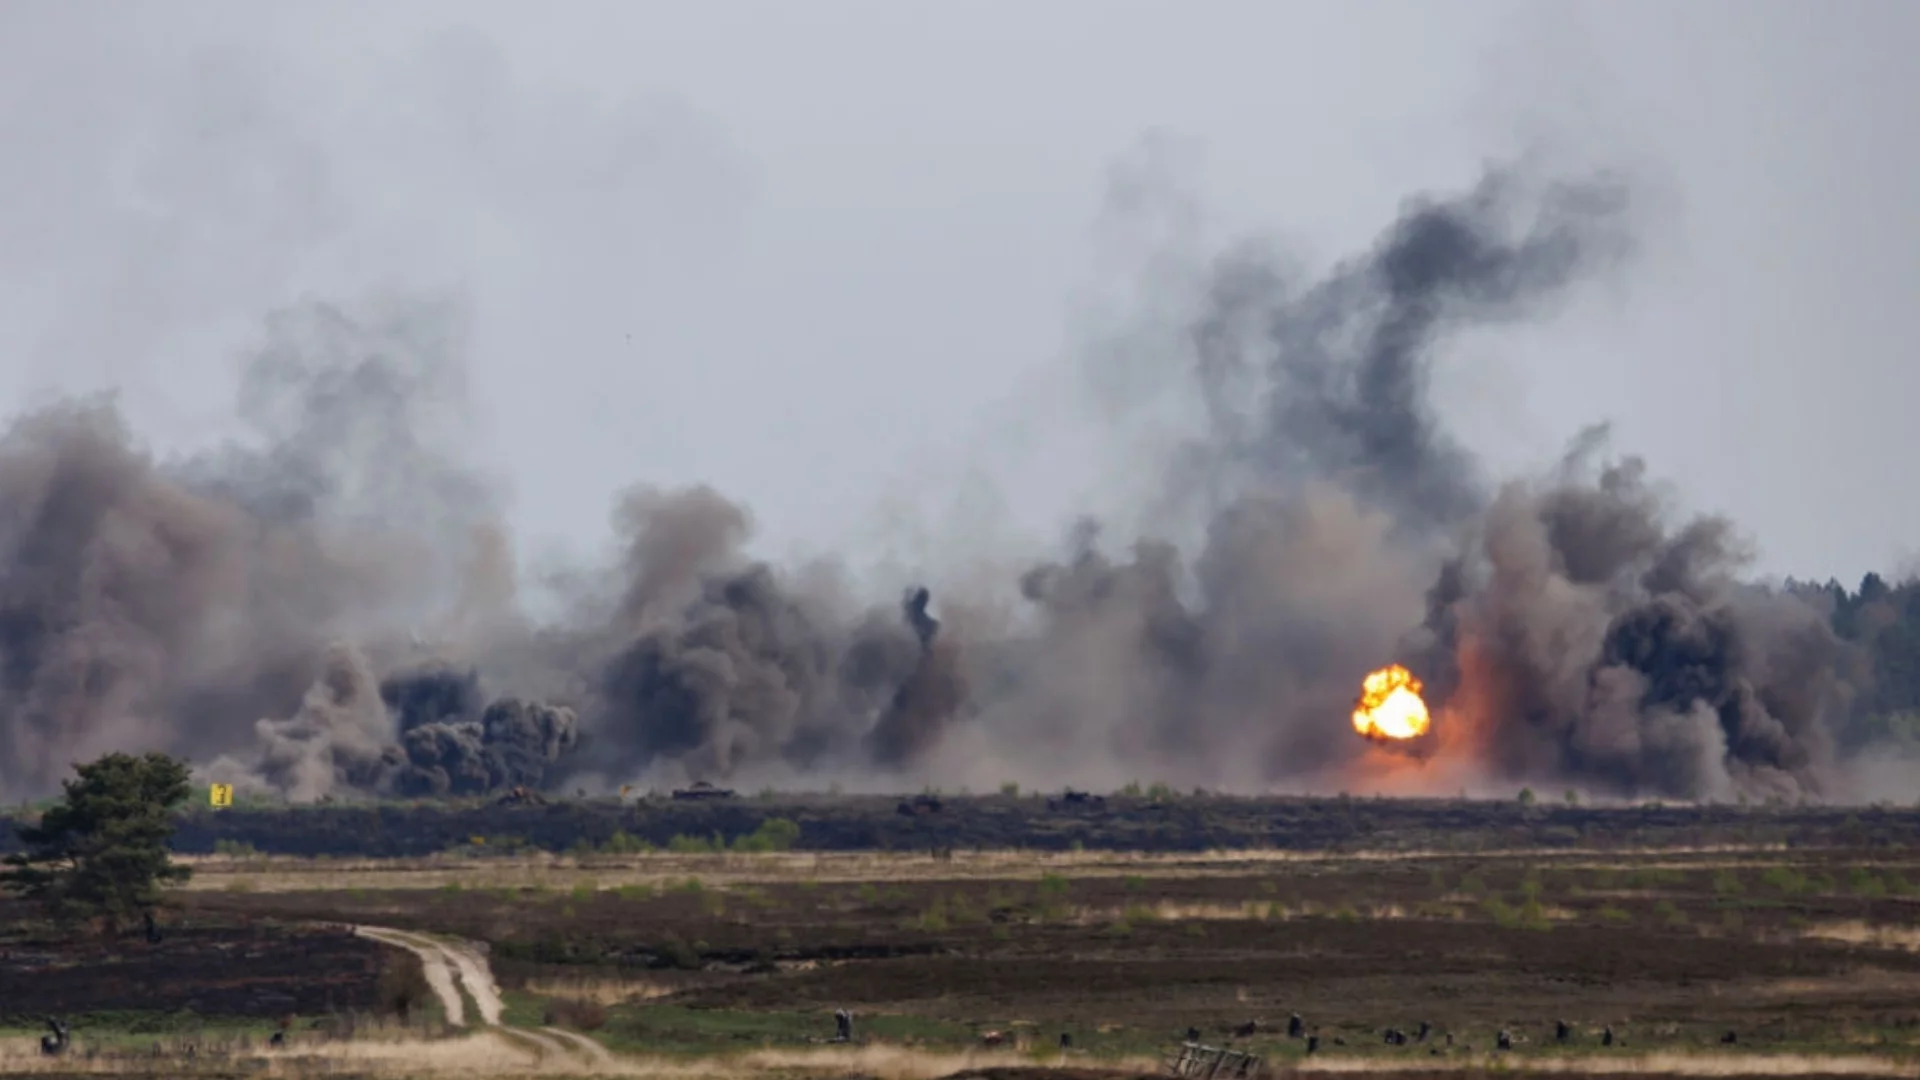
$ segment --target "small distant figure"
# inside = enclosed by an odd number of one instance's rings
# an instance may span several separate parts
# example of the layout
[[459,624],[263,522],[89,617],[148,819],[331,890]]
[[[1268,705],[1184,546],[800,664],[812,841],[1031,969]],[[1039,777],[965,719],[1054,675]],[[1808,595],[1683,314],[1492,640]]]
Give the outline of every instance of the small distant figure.
[[1187,1029],[1186,1036],[1186,1042],[1195,1043],[1199,1042],[1201,1035],[1200,1031],[1197,1027],[1191,1026]]
[[1288,1038],[1300,1038],[1304,1030],[1303,1018],[1295,1011],[1289,1018],[1287,1032]]
[[1257,1033],[1259,1026],[1257,1020],[1251,1020],[1236,1028],[1234,1032],[1235,1036],[1241,1038],[1248,1038]]
[[850,1042],[852,1035],[852,1019],[849,1010],[842,1008],[836,1010],[834,1016],[836,1028],[835,1042]]
[[1604,1047],[1612,1047],[1615,1042],[1615,1034],[1611,1026],[1607,1025],[1603,1030],[1601,1042]]
[[1309,1055],[1315,1054],[1319,1048],[1320,1038],[1318,1034],[1314,1034],[1307,1036],[1305,1053]]
[[1509,1031],[1505,1029],[1502,1029],[1497,1032],[1496,1041],[1497,1049],[1501,1051],[1510,1051],[1512,1048],[1512,1037]]
[[1432,1033],[1432,1026],[1429,1021],[1422,1020],[1418,1026],[1415,1038],[1416,1042],[1425,1043]]
[[52,1034],[41,1037],[41,1049],[44,1056],[58,1056],[65,1053],[69,1044],[69,1030],[66,1024],[57,1018],[48,1017],[46,1021]]
[[1732,1030],[1728,1030],[1721,1036],[1720,1041],[1723,1045],[1731,1045],[1737,1043],[1737,1037],[1736,1032]]
[[1452,1048],[1454,1044],[1454,1040],[1453,1036],[1450,1032],[1444,1035],[1444,1043],[1447,1048]]
[[1384,1033],[1384,1044],[1397,1046],[1406,1044],[1407,1038],[1403,1032],[1396,1028],[1387,1028]]
[[1063,1051],[1068,1050],[1072,1048],[1072,1042],[1071,1035],[1066,1032],[1062,1032],[1059,1037],[1059,1048]]
[[146,941],[151,944],[157,944],[163,939],[151,909],[143,909],[142,914]]
[[1563,1020],[1556,1020],[1556,1041],[1561,1044],[1567,1043],[1570,1039],[1571,1031],[1569,1024]]
[[276,1030],[271,1036],[269,1042],[270,1047],[274,1049],[283,1049],[285,1045],[286,1032],[282,1030]]

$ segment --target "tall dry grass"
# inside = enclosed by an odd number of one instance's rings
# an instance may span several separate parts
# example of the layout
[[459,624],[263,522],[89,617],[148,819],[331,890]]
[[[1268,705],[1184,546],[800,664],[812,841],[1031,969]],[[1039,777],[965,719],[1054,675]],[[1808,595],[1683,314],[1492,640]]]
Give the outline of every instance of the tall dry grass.
[[661,998],[676,992],[676,987],[654,980],[572,976],[568,977],[527,980],[524,987],[527,992],[544,998],[591,1003],[606,1007]]
[[[884,1045],[756,1051],[699,1059],[599,1055],[549,1038],[533,1042],[534,1032],[491,1031],[440,1040],[373,1040],[296,1045],[288,1050],[221,1059],[206,1054],[192,1063],[177,1057],[162,1059],[134,1054],[89,1056],[81,1052],[58,1060],[42,1057],[32,1039],[0,1040],[0,1075],[131,1075],[160,1076],[231,1075],[238,1067],[251,1076],[295,1079],[332,1077],[429,1077],[455,1075],[488,1078],[582,1076],[630,1077],[639,1080],[720,1080],[731,1077],[840,1077],[855,1075],[884,1080],[930,1080],[973,1069],[1027,1067],[1060,1062],[1009,1051],[936,1052]],[[1102,1062],[1101,1066],[1138,1072],[1158,1069],[1156,1060]]]
[[1387,1058],[1324,1057],[1303,1061],[1295,1068],[1300,1072],[1337,1073],[1461,1073],[1613,1075],[1741,1078],[1746,1077],[1850,1076],[1903,1078],[1920,1076],[1920,1063],[1880,1056],[1858,1055],[1687,1053],[1609,1054],[1496,1060],[1490,1056],[1417,1062]]
[[[1263,872],[1281,864],[1362,865],[1385,862],[1420,862],[1442,867],[1458,863],[1524,862],[1559,869],[1758,869],[1784,861],[1778,845],[1719,845],[1638,850],[1520,848],[1469,852],[1436,850],[1339,852],[1263,850],[1172,854],[1114,852],[956,851],[946,860],[923,853],[840,852],[590,855],[536,853],[482,857],[447,855],[400,859],[198,856],[181,859],[196,870],[188,890],[303,891],[322,889],[409,890],[459,886],[482,888],[664,887],[694,877],[713,888],[810,881],[826,883],[1034,879],[1049,873],[1069,873],[1077,877],[1234,877]],[[1920,868],[1918,859],[1875,864],[1889,868]],[[1816,852],[1798,848],[1790,861],[1803,861]]]
[[[128,1075],[161,1076],[232,1075],[237,1068],[252,1076],[279,1078],[471,1076],[499,1080],[515,1077],[607,1076],[651,1080],[725,1080],[729,1078],[802,1078],[860,1076],[883,1080],[931,1080],[977,1070],[1066,1066],[1135,1075],[1161,1072],[1163,1063],[1149,1058],[1092,1061],[1049,1054],[1042,1057],[1001,1050],[939,1052],[884,1045],[753,1051],[699,1060],[595,1055],[549,1040],[543,1044],[516,1037],[532,1033],[486,1032],[439,1040],[378,1039],[321,1043],[241,1059],[159,1060],[132,1055],[44,1059],[32,1039],[0,1039],[0,1075]],[[1662,1077],[1920,1077],[1920,1063],[1873,1055],[1842,1055],[1658,1052],[1654,1053],[1505,1058],[1488,1055],[1432,1060],[1328,1055],[1285,1065],[1283,1072],[1333,1074],[1525,1075],[1530,1074]]]
[[1904,925],[1870,924],[1858,919],[1814,924],[1801,931],[1801,936],[1809,939],[1833,941],[1856,945],[1868,945],[1883,949],[1907,951],[1920,951],[1920,928]]

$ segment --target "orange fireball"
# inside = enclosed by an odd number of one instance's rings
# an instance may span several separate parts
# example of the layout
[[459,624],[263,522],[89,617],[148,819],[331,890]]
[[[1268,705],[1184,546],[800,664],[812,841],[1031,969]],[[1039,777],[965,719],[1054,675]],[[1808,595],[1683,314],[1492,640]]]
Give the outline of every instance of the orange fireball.
[[1422,684],[1403,666],[1396,664],[1370,673],[1363,681],[1363,688],[1352,715],[1353,725],[1359,734],[1370,739],[1401,740],[1416,738],[1428,732],[1431,722],[1427,707],[1421,696]]

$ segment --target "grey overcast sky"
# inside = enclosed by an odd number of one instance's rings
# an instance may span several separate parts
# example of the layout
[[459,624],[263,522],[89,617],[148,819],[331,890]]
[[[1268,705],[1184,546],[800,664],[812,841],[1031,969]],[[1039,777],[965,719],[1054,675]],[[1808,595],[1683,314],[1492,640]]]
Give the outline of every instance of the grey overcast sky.
[[1018,527],[1046,540],[1126,472],[1073,398],[1087,312],[1127,278],[1097,228],[1109,166],[1153,130],[1180,148],[1216,239],[1243,227],[1281,233],[1318,258],[1366,243],[1408,193],[1467,180],[1481,158],[1544,142],[1587,161],[1624,160],[1664,178],[1659,235],[1626,283],[1548,325],[1465,346],[1444,366],[1442,396],[1470,442],[1504,467],[1540,464],[1583,425],[1604,420],[1693,506],[1729,513],[1756,537],[1766,571],[1849,578],[1920,552],[1920,500],[1913,497],[1920,270],[1920,3],[1875,2],[1279,3],[1268,0],[707,0],[354,2],[0,0],[0,405],[13,412],[60,392],[116,386],[141,433],[161,449],[203,442],[227,424],[235,354],[274,305],[396,286],[455,290],[471,310],[473,455],[511,484],[514,520],[529,551],[598,542],[613,493],[628,482],[709,482],[752,507],[770,554],[844,546],[856,559],[921,551],[951,530]]

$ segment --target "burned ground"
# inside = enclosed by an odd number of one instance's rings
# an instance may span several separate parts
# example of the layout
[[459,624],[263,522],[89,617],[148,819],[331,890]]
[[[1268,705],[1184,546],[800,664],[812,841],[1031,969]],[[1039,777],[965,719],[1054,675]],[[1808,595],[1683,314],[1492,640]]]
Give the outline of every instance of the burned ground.
[[[53,930],[38,924],[21,904],[0,905],[0,1028],[38,1028],[46,1015],[63,1016],[85,1027],[96,1014],[148,1013],[152,1031],[174,1026],[179,1015],[275,1020],[287,1016],[311,1017],[340,1012],[381,1010],[383,992],[405,976],[411,960],[344,930],[278,926],[249,919],[192,919],[166,928],[159,943],[150,943],[137,936],[112,941]],[[175,1022],[156,1020],[162,1014],[175,1014]]]
[[[208,883],[185,897],[187,910],[208,917],[340,918],[443,931],[490,942],[495,972],[512,992],[569,984],[610,988],[609,1038],[695,1040],[690,1032],[732,1016],[764,1018],[727,1038],[789,1042],[829,1033],[835,1007],[915,1026],[934,1042],[992,1029],[1024,1032],[1038,1046],[1066,1030],[1088,1052],[1149,1053],[1196,1025],[1206,1038],[1297,1057],[1302,1043],[1283,1037],[1288,1014],[1298,1011],[1335,1052],[1402,1053],[1429,1060],[1447,1035],[1483,1054],[1504,1027],[1531,1050],[1553,1049],[1556,1020],[1574,1025],[1573,1046],[1595,1051],[1608,1024],[1636,1050],[1712,1048],[1731,1030],[1742,1048],[1803,1051],[1846,1044],[1920,1048],[1920,952],[1834,927],[1909,927],[1920,910],[1920,860],[1902,861],[1886,851],[1838,850],[1787,855],[1432,857],[1397,860],[1141,862],[1136,873],[1090,861],[987,875],[921,878],[877,869],[873,881],[781,880],[713,885],[692,876],[664,886],[616,883],[644,859],[594,860],[555,874],[549,887],[234,891]],[[1438,1031],[1425,1046],[1380,1046],[1386,1026],[1412,1031],[1424,1019]],[[752,857],[711,856],[715,869]]]
[[[1117,795],[1104,806],[1048,813],[1041,798],[943,798],[939,812],[898,814],[896,800],[744,799],[618,807],[584,800],[526,807],[394,806],[195,814],[207,828],[373,829],[373,821],[475,828],[465,841],[410,859],[271,856],[228,842],[171,899],[169,938],[147,956],[137,942],[109,961],[98,945],[60,946],[5,977],[54,972],[58,1007],[77,1013],[213,1011],[257,1015],[285,984],[307,985],[292,1012],[388,1011],[372,945],[309,928],[368,923],[483,942],[513,1023],[574,1025],[617,1052],[673,1055],[808,1047],[832,1036],[834,1009],[852,1010],[859,1039],[921,1052],[978,1047],[989,1031],[1028,1049],[1053,1048],[1063,1032],[1086,1063],[1151,1060],[1194,1026],[1206,1040],[1297,1063],[1305,1044],[1284,1034],[1292,1012],[1321,1038],[1319,1062],[1370,1057],[1369,1068],[1481,1068],[1501,1029],[1514,1035],[1514,1073],[1536,1055],[1728,1052],[1817,1055],[1872,1053],[1920,1059],[1920,830],[1909,810],[1732,807],[1619,809],[1372,800],[1138,799]],[[777,818],[796,823],[800,851],[720,851],[673,837],[739,838]],[[940,838],[987,834],[991,828],[1047,830],[1049,851],[942,846]],[[894,850],[831,850],[836,829],[872,828],[898,840]],[[1169,827],[1196,851],[1113,850]],[[609,839],[560,845],[563,827],[588,819]],[[1428,1041],[1387,1046],[1386,1028],[1415,1032],[1424,1020],[1435,1028]],[[549,828],[562,854],[508,842]]]
[[[418,857],[469,844],[475,836],[496,844],[565,852],[624,839],[666,848],[676,837],[733,840],[776,818],[798,824],[796,848],[820,851],[978,850],[1188,852],[1266,848],[1295,851],[1489,850],[1502,848],[1679,847],[1734,843],[1882,847],[1920,836],[1920,809],[1880,807],[1657,805],[1605,807],[1496,801],[1278,797],[1113,795],[1097,805],[1072,804],[1037,796],[941,797],[937,813],[902,814],[897,797],[767,796],[700,801],[572,799],[527,806],[463,800],[192,810],[182,816],[174,849],[186,854],[211,853],[224,842],[264,852],[307,856]],[[15,847],[12,819],[0,817],[0,853]]]

